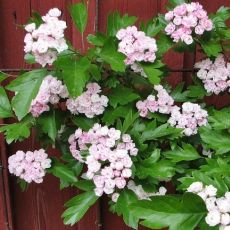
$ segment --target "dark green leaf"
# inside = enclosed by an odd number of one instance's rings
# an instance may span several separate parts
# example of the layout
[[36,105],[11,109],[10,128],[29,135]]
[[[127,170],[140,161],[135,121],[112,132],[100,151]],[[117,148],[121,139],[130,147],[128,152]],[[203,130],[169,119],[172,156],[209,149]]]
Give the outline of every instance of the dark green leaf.
[[0,87],[0,118],[6,118],[14,116],[12,114],[11,106],[7,95],[4,88],[2,87]]
[[115,71],[124,72],[126,67],[124,61],[125,60],[125,56],[117,51],[117,48],[113,39],[114,38],[112,38],[107,39],[107,40],[102,48],[101,53],[100,51],[99,55],[103,60],[105,62],[109,64],[110,64],[111,68]]
[[38,124],[42,131],[48,135],[51,139],[54,143],[56,138],[59,128],[60,130],[61,124],[61,114],[54,110],[47,113],[42,114],[38,119]]
[[189,144],[183,143],[182,146],[182,148],[178,146],[175,149],[164,152],[165,157],[169,159],[173,162],[188,161],[196,160],[196,159],[200,158],[200,156],[196,149],[191,145]]
[[116,206],[116,211],[123,216],[123,219],[126,224],[127,225],[135,229],[139,228],[138,227],[138,218],[132,215],[132,214],[130,211],[130,210],[129,206],[134,203],[138,200],[135,194],[131,191],[126,189],[122,191],[118,199]]
[[121,85],[116,88],[111,90],[110,94],[108,96],[109,100],[109,104],[115,108],[118,105],[125,105],[139,98],[139,95],[135,93],[129,88],[123,87]]
[[204,51],[207,55],[208,56],[210,57],[211,56],[217,57],[222,50],[222,48],[219,42],[214,40],[212,42],[212,40],[210,41],[203,41],[202,40],[201,45]]
[[141,224],[152,229],[160,229],[165,227],[169,227],[169,230],[194,230],[201,220],[205,217],[207,213],[205,204],[202,199],[198,196],[194,194],[190,193],[186,193],[182,196],[157,196],[153,197],[151,201],[140,201],[130,206],[130,211],[136,216],[140,219],[142,219]]

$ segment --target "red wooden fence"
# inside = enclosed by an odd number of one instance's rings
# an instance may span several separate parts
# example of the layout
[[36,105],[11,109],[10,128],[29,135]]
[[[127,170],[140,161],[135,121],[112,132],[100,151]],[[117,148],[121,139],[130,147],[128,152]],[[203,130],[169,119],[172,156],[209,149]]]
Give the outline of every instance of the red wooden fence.
[[[31,185],[26,193],[21,192],[16,182],[15,178],[10,178],[10,194],[9,191],[6,159],[7,155],[13,154],[17,149],[34,149],[35,145],[33,138],[22,143],[5,147],[3,136],[0,136],[1,151],[0,156],[0,162],[4,169],[0,168],[0,230],[12,229],[19,230],[65,230],[69,229],[80,230],[95,230],[99,229],[108,230],[128,230],[129,228],[125,226],[120,218],[108,212],[108,208],[105,199],[91,208],[91,209],[83,220],[72,228],[64,226],[60,217],[64,209],[62,204],[74,195],[79,192],[75,189],[70,189],[59,191],[59,187],[58,180],[48,175],[42,185]],[[67,22],[69,26],[66,34],[76,48],[83,49],[81,37],[80,35],[71,23],[67,10],[68,5],[80,0],[0,0],[0,14],[1,18],[0,29],[0,69],[14,69],[27,67],[23,60],[23,42],[24,32],[16,25],[25,24],[33,9],[44,14],[50,8],[57,7],[63,11],[63,17]],[[165,11],[165,5],[168,0],[89,0],[89,20],[86,32],[83,39],[86,47],[85,36],[89,33],[94,33],[97,29],[105,32],[107,15],[114,10],[118,10],[123,13],[138,16],[140,20],[146,20],[159,13]],[[164,57],[168,65],[174,68],[192,68],[195,55],[199,58],[199,54],[180,54],[172,52]],[[198,0],[209,12],[213,12],[222,5],[230,6],[230,0],[217,0],[213,1],[207,0]],[[230,104],[229,96],[225,96],[208,98],[207,102],[215,104],[219,107]],[[169,81],[174,86],[183,79],[188,79],[190,73],[178,73],[170,74]]]

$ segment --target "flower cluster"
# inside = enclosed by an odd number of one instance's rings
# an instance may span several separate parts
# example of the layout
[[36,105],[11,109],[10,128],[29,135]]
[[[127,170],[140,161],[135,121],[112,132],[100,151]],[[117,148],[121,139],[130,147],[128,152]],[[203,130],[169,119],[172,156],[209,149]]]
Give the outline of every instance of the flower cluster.
[[202,61],[195,64],[195,68],[198,68],[199,70],[197,73],[197,77],[201,79],[207,92],[217,94],[226,90],[230,87],[230,63],[226,63],[224,59],[224,56],[221,54],[216,58],[214,62],[213,62],[209,59],[202,60]]
[[[77,129],[75,133],[69,137],[70,149],[71,152],[74,157],[81,162],[85,162],[87,166],[86,178],[92,179],[96,187],[95,190],[95,194],[98,196],[102,196],[103,193],[112,194],[118,189],[122,189],[126,186],[127,180],[131,177],[132,173],[131,167],[133,163],[131,157],[137,155],[138,151],[129,134],[125,134],[121,135],[121,131],[114,128],[109,128],[106,126],[102,126],[99,124],[95,124],[88,132],[83,132],[81,129]],[[118,196],[116,194],[112,195],[113,199]]]
[[32,23],[25,26],[25,30],[28,32],[26,35],[24,40],[25,44],[24,49],[25,53],[30,53],[34,55],[36,62],[40,64],[44,67],[46,64],[51,65],[57,58],[58,53],[68,49],[66,41],[64,38],[64,31],[67,27],[66,22],[58,19],[61,15],[61,11],[57,8],[53,8],[44,16],[42,18],[43,22],[37,29],[35,23]]
[[176,128],[180,128],[184,129],[183,132],[186,136],[189,136],[197,133],[197,129],[199,126],[203,126],[207,124],[207,115],[208,117],[207,111],[202,109],[200,105],[188,102],[184,102],[182,106],[182,111],[179,110],[181,110],[178,106],[174,106],[171,112],[171,116],[168,121],[171,126],[175,126]]
[[139,200],[150,200],[150,197],[155,196],[161,196],[166,194],[167,190],[165,187],[160,187],[158,192],[154,193],[155,192],[149,193],[151,192],[146,192],[141,185],[136,185],[134,181],[130,180],[128,183],[127,188],[133,191],[137,196]]
[[154,88],[157,92],[157,93],[156,97],[153,95],[149,95],[146,100],[142,101],[138,101],[136,104],[136,106],[139,112],[141,117],[147,117],[149,111],[150,112],[154,113],[155,112],[159,112],[163,114],[170,114],[172,110],[174,102],[173,98],[169,95],[165,89],[160,85],[155,85]]
[[139,32],[135,26],[130,26],[125,29],[121,29],[117,32],[116,36],[120,41],[118,47],[118,51],[126,55],[126,57],[125,61],[126,65],[131,65],[131,68],[136,72],[140,72],[144,77],[145,75],[142,68],[136,65],[135,62],[154,62],[156,58],[155,54],[157,50],[156,40],[153,38],[146,36],[144,32],[140,31]]
[[16,154],[13,155],[8,158],[8,162],[9,166],[8,166],[10,173],[15,175],[26,181],[28,183],[30,183],[34,181],[36,183],[41,183],[43,182],[43,178],[46,174],[45,169],[50,168],[51,166],[51,161],[48,157],[48,156],[43,149],[39,149],[41,150],[36,150],[33,152],[29,151],[25,152],[21,151],[17,151]]
[[190,3],[184,3],[178,6],[177,6],[171,11],[165,14],[165,18],[168,23],[165,29],[166,34],[171,36],[174,42],[179,42],[180,40],[188,45],[190,45],[193,41],[192,35],[193,31],[198,35],[202,35],[205,31],[211,31],[213,27],[213,23],[212,22],[208,17],[207,12],[204,10],[202,5],[197,2],[192,2]]
[[38,117],[42,112],[49,111],[50,107],[49,107],[48,103],[55,104],[59,103],[60,98],[64,98],[68,97],[68,91],[65,85],[61,84],[63,83],[55,77],[48,75],[43,80],[38,93],[35,99],[33,99],[30,106],[30,110],[29,110],[34,117]]
[[212,185],[204,186],[202,182],[195,182],[191,184],[187,190],[189,192],[195,193],[203,199],[206,205],[208,212],[208,213],[205,219],[206,223],[210,226],[213,226],[220,225],[220,230],[226,230],[230,229],[230,192],[226,192],[224,196],[219,198],[216,197],[217,189],[213,186]]
[[102,95],[100,97],[99,93],[101,92],[101,87],[96,83],[88,83],[86,87],[88,91],[86,91],[78,97],[74,99],[72,98],[68,99],[66,103],[68,111],[69,109],[72,114],[78,114],[80,113],[85,114],[86,117],[91,118],[92,118],[97,115],[103,114],[104,111],[107,106],[108,102],[108,98],[106,96]]

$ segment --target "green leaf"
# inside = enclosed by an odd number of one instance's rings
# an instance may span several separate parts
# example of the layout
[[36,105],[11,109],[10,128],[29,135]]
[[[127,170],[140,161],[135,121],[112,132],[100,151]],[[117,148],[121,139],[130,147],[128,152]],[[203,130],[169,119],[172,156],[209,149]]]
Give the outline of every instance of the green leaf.
[[199,129],[199,130],[202,141],[207,144],[208,148],[210,148],[216,150],[217,154],[221,154],[226,153],[230,151],[230,133],[226,131],[210,130],[209,128],[203,127]]
[[69,224],[72,226],[80,220],[85,214],[92,205],[96,202],[98,198],[95,194],[94,191],[90,191],[83,193],[74,197],[65,204],[65,207],[67,207],[67,209],[62,215],[63,220],[64,218],[64,224]]
[[184,82],[179,84],[178,84],[174,90],[172,91],[170,95],[171,95],[176,102],[183,102],[188,100],[188,93],[190,92],[186,91],[183,92],[184,86]]
[[13,116],[10,103],[7,95],[4,88],[2,87],[0,87],[0,118],[6,118],[11,117]]
[[175,149],[164,152],[165,157],[169,159],[173,162],[188,161],[196,160],[196,159],[200,158],[200,156],[196,149],[190,144],[183,143],[182,146],[182,148],[178,146],[177,145]]
[[213,114],[212,115],[208,117],[209,122],[213,128],[217,130],[228,129],[230,128],[230,108],[225,108],[219,111],[217,110],[213,110]]
[[222,48],[219,42],[214,40],[209,40],[211,41],[201,41],[201,45],[204,51],[207,55],[208,57],[212,56],[217,57],[222,50]]
[[6,73],[2,72],[0,72],[0,83],[5,80],[8,76]]
[[59,128],[60,130],[61,124],[61,114],[54,110],[47,113],[42,114],[38,119],[38,124],[41,129],[44,133],[48,134],[48,135],[54,143],[56,138]]
[[98,32],[97,31],[96,35],[89,34],[87,37],[88,42],[96,46],[103,46],[106,40],[106,37],[102,34]]
[[186,0],[169,0],[169,2],[172,6],[176,7],[174,6],[180,5],[186,2],[184,1]]
[[107,35],[111,36],[115,36],[119,29],[120,30],[121,28],[125,28],[129,26],[134,24],[137,19],[136,17],[132,16],[131,17],[126,14],[122,16],[117,12],[114,12],[108,16],[107,25]]
[[87,23],[88,14],[86,5],[83,3],[77,3],[70,6],[70,13],[73,20],[75,24],[79,31],[83,34],[85,30]]
[[91,128],[93,127],[94,123],[96,123],[94,119],[87,118],[82,116],[76,116],[72,117],[72,119],[73,123],[85,131],[87,131]]
[[151,199],[151,201],[140,201],[130,206],[130,211],[136,216],[140,219],[142,219],[141,224],[148,228],[155,229],[160,229],[165,227],[169,227],[169,230],[194,230],[201,220],[206,216],[207,212],[205,204],[202,199],[198,196],[194,194],[190,193],[185,193],[182,197],[181,195],[173,196],[156,196]]
[[86,71],[90,68],[90,64],[89,60],[85,57],[77,59],[73,57],[67,56],[62,56],[57,59],[54,64],[58,69],[62,70],[62,76],[63,80],[67,87],[69,92],[72,97],[76,97],[80,95],[82,93],[88,78]]
[[156,41],[158,49],[157,54],[161,57],[170,49],[173,47],[173,43],[172,39],[168,36],[162,33],[160,35],[160,39],[156,39],[158,40]]
[[129,206],[134,203],[138,201],[138,200],[135,194],[130,190],[125,189],[127,190],[123,190],[120,195],[116,204],[116,211],[123,216],[123,219],[126,225],[135,229],[139,228],[138,227],[138,218],[132,215],[132,214],[130,211],[130,210]]
[[116,88],[111,90],[110,94],[108,96],[109,100],[109,104],[115,108],[118,105],[125,105],[129,103],[130,102],[134,101],[139,98],[139,95],[133,92],[133,90],[129,88],[124,87],[120,85]]
[[60,162],[56,159],[55,158],[52,162],[51,168],[50,168],[46,171],[61,179],[62,181],[75,184],[78,180],[73,171],[74,170],[72,170],[64,164]]
[[139,116],[139,113],[135,113],[134,115],[132,110],[130,110],[128,114],[126,114],[125,120],[124,120],[122,128],[122,132],[125,133],[134,122]]
[[159,179],[168,179],[172,177],[175,173],[175,165],[171,161],[165,160],[161,160],[157,162],[150,161],[144,160],[145,161],[140,161],[136,166],[136,175],[141,179],[148,178],[146,177],[151,177]]
[[100,51],[99,55],[103,60],[105,62],[109,64],[110,64],[111,68],[115,71],[122,72],[124,72],[126,67],[124,62],[125,58],[125,56],[117,51],[117,48],[113,39],[114,38],[108,38],[103,47],[102,48],[101,53]]
[[156,139],[164,137],[165,138],[173,139],[178,137],[181,136],[181,129],[178,129],[173,127],[166,123],[160,126],[159,126],[155,129],[151,130],[147,130],[142,133],[141,139],[143,142],[149,140],[156,140]]
[[151,63],[145,64],[147,63],[140,63],[142,64],[138,64],[142,67],[150,82],[150,83],[155,84],[159,84],[161,80],[161,76],[163,75],[163,72],[155,67],[156,66],[155,63]]
[[12,100],[12,107],[19,120],[26,116],[26,115],[29,111],[30,106],[32,101],[36,96],[39,90],[41,84],[47,72],[45,69],[37,69],[39,70],[35,70],[28,72],[27,72],[21,75],[11,82],[6,88],[7,89],[16,93]]
[[24,60],[29,64],[35,64],[36,63],[34,55],[27,53],[26,55],[25,53]]
[[128,113],[130,112],[131,108],[128,106],[120,106],[114,109],[108,109],[104,112],[103,116],[102,121],[108,125],[108,126],[114,124],[115,120],[118,118],[125,118]]
[[0,128],[0,132],[3,132],[5,136],[6,140],[7,143],[9,144],[13,142],[14,141],[21,141],[24,139],[29,137],[30,135],[30,129],[34,120],[34,118],[29,116],[27,117],[26,117],[20,122],[7,125],[1,126]]
[[81,180],[77,181],[74,185],[75,186],[79,189],[85,191],[92,191],[95,187],[94,183],[90,180]]
[[90,73],[92,78],[93,79],[97,81],[101,80],[101,74],[100,70],[98,66],[94,64],[91,64],[89,70]]

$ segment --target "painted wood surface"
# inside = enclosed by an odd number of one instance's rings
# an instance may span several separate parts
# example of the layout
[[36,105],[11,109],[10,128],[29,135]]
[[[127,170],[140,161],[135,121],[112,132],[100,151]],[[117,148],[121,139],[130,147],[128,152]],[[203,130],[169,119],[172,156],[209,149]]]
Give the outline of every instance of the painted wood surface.
[[[19,144],[6,146],[1,135],[0,135],[1,152],[0,162],[5,169],[0,172],[0,211],[0,230],[10,229],[21,230],[95,230],[99,229],[108,230],[126,230],[131,229],[124,225],[122,219],[108,212],[107,199],[105,198],[94,206],[80,223],[72,227],[67,227],[63,225],[60,216],[64,209],[63,203],[79,192],[75,189],[66,189],[59,192],[59,187],[58,180],[48,175],[45,179],[44,183],[40,185],[31,185],[26,193],[21,192],[14,177],[10,177],[10,189],[8,185],[8,174],[6,170],[6,155],[12,155],[17,149],[31,150],[35,149],[37,145],[33,137]],[[137,16],[139,20],[137,24],[142,20],[146,20],[160,13],[164,13],[167,0],[89,0],[88,6],[89,12],[89,19],[86,31],[82,37],[71,23],[68,11],[68,5],[74,2],[79,2],[79,0],[0,0],[0,14],[1,18],[0,29],[0,68],[24,68],[28,67],[23,61],[23,44],[24,32],[19,26],[26,23],[33,10],[45,13],[50,8],[57,7],[61,9],[63,19],[67,21],[68,27],[66,35],[76,48],[83,51],[87,48],[86,37],[88,33],[94,33],[97,28],[101,31],[106,31],[106,19],[109,13],[115,10]],[[194,60],[198,60],[202,57],[197,51],[196,54],[181,54],[170,52],[164,57],[165,62],[171,67],[176,69],[183,68],[193,68]],[[218,0],[214,1],[204,0],[198,0],[209,12],[213,12],[222,5],[230,6],[230,0]],[[230,99],[228,95],[208,97],[206,101],[210,104],[215,104],[220,108],[223,106],[230,105]],[[189,83],[191,77],[190,73],[178,73],[170,73],[168,80],[173,87],[183,79]],[[58,155],[57,151],[51,149],[50,154]],[[11,196],[11,205],[9,201]],[[12,223],[14,221],[14,229]]]

